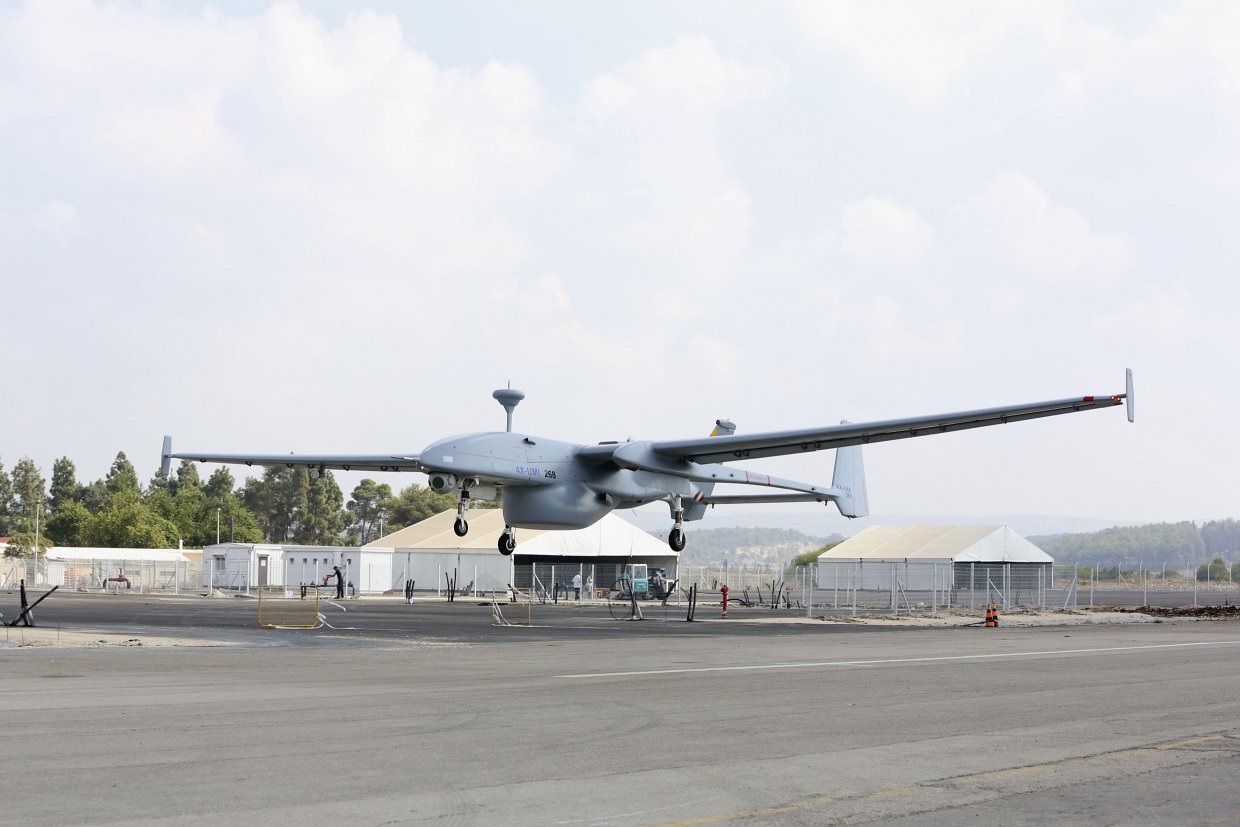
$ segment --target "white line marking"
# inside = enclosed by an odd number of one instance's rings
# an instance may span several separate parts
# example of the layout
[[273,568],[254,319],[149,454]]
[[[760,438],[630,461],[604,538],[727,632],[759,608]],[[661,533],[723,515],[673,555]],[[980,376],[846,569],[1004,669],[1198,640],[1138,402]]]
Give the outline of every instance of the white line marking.
[[560,675],[556,678],[585,678],[663,675],[693,673],[829,667],[974,660],[1076,654],[1118,652],[1180,648],[1200,646],[1233,645],[1240,644],[1240,640],[1216,641],[1077,649],[984,654],[846,661],[792,663],[694,668]]

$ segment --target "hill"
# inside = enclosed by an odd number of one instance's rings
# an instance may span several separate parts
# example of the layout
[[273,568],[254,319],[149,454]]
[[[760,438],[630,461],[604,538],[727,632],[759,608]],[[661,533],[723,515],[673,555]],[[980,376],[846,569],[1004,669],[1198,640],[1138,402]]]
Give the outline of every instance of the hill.
[[[726,561],[736,563],[782,563],[808,550],[820,548],[833,539],[842,539],[841,534],[830,538],[809,535],[795,529],[760,527],[722,527],[694,530],[689,535],[689,542],[681,555],[681,563],[698,564],[717,563]],[[666,532],[650,531],[655,536],[663,538]]]

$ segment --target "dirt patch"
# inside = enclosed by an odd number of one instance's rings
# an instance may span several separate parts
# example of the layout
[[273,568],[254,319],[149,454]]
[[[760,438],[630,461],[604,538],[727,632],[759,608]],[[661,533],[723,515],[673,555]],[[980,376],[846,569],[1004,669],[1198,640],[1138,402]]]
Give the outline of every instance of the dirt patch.
[[114,634],[77,630],[71,631],[45,627],[4,627],[0,636],[0,648],[93,648],[116,647],[215,647],[228,645],[222,641],[158,636],[145,636],[137,637],[130,634]]
[[1227,605],[1225,606],[1168,607],[1143,606],[1134,608],[1124,607],[1100,607],[1098,611],[1129,614],[1136,613],[1157,617],[1219,618],[1240,618],[1240,606]]

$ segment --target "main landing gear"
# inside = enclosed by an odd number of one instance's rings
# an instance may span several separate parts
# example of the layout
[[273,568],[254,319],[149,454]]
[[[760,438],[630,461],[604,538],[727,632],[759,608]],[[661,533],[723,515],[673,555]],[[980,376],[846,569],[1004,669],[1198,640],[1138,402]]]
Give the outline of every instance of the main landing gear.
[[674,498],[673,509],[674,525],[669,535],[668,540],[669,545],[672,550],[678,552],[682,551],[685,547],[686,543],[686,538],[683,529],[684,510],[683,510],[680,498],[678,496]]
[[498,549],[502,555],[509,556],[514,552],[516,545],[515,533],[511,526],[506,525],[498,540]]

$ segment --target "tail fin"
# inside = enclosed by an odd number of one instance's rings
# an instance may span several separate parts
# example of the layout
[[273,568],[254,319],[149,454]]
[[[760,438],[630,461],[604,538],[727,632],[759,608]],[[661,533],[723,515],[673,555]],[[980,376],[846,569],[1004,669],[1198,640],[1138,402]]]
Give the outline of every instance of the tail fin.
[[862,455],[860,446],[849,446],[836,449],[835,463],[832,488],[839,492],[834,499],[841,514],[849,518],[869,516],[868,499]]
[[165,435],[163,439],[160,470],[159,475],[163,478],[167,479],[170,469],[172,448],[170,435]]
[[[685,506],[684,520],[688,521],[699,520],[704,516],[707,506],[701,499],[711,495],[715,483],[699,483],[698,488],[698,493],[694,501]],[[716,420],[715,427],[712,431],[711,436],[729,436],[735,433],[736,425],[731,421],[724,419]]]

